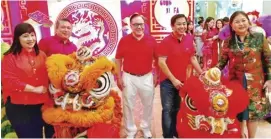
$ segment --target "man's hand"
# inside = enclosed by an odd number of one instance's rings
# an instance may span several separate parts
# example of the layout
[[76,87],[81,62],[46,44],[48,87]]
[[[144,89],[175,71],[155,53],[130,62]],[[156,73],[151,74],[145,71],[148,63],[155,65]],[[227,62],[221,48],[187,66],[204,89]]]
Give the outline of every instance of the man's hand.
[[117,85],[122,92],[123,90],[124,86],[125,88],[124,83],[122,78],[118,78],[117,81]]
[[180,89],[184,84],[177,79],[174,79],[172,82],[173,86],[174,85],[176,89]]

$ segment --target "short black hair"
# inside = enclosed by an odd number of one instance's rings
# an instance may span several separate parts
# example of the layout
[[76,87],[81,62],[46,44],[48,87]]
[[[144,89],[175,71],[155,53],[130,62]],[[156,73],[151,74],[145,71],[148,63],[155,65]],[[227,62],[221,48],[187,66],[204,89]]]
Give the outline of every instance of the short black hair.
[[203,20],[199,20],[198,23],[199,25],[205,21]]
[[60,21],[70,22],[68,23],[72,24],[70,20],[67,18],[60,18],[62,19],[58,19],[56,23],[56,29],[59,27]]
[[229,22],[230,21],[229,17],[225,17],[221,20],[223,20],[223,22]]
[[171,19],[171,26],[175,26],[174,25],[177,19],[181,18],[185,18],[185,19],[187,23],[187,17],[183,14],[178,14],[174,15]]
[[200,20],[203,20],[204,22],[204,18],[205,17],[201,16],[197,18]]
[[130,16],[130,20],[129,20],[131,24],[132,19],[134,19],[134,18],[139,16],[143,18],[141,19],[143,19],[145,23],[146,18],[142,15],[138,13],[135,13]]

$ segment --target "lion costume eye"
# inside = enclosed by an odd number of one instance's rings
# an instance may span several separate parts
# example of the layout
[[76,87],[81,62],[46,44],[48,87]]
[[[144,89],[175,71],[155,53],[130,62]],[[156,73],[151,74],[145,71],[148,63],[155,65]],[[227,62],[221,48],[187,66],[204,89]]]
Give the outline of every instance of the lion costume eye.
[[111,85],[112,82],[110,78],[111,74],[112,73],[107,72],[103,74],[97,79],[96,84],[97,82],[97,87],[92,89],[90,92],[91,95],[98,99],[99,99],[108,95],[110,91]]

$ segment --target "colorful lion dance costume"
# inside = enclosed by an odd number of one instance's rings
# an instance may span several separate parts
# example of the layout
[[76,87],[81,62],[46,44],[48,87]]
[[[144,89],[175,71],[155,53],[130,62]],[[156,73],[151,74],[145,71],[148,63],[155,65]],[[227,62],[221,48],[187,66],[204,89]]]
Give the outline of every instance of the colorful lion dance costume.
[[177,130],[179,137],[184,138],[240,138],[241,136],[239,122],[236,117],[238,113],[242,112],[247,106],[249,101],[248,95],[241,85],[233,82],[229,83],[222,83],[220,80],[221,73],[219,69],[215,68],[212,68],[200,75],[200,77],[192,77],[188,79],[185,85],[181,91],[181,96],[182,100],[181,104],[181,108],[178,114],[177,121]]
[[120,137],[120,126],[122,117],[121,100],[114,88],[115,83],[112,75],[115,73],[115,64],[107,59],[106,57],[93,57],[91,50],[87,47],[81,47],[78,51],[68,55],[56,54],[48,57],[46,64],[50,81],[49,90],[54,102],[44,105],[42,109],[43,115],[43,119],[49,124],[53,125],[55,130],[55,138],[74,138],[83,133],[89,138],[116,138]]

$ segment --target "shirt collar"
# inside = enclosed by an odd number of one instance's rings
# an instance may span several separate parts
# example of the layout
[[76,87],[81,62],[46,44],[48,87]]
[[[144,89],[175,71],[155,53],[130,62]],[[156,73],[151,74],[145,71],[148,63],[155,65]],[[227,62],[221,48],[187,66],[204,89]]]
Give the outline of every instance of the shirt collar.
[[146,35],[144,34],[142,38],[139,40],[132,34],[134,33],[132,33],[130,34],[133,39],[139,41],[144,40]]
[[32,50],[33,51],[29,52],[25,49],[23,47],[21,53],[23,55],[35,55],[36,53],[35,54],[35,49],[33,47]]
[[176,34],[175,36],[173,32],[172,31],[171,35],[173,39],[178,41],[179,44],[187,34],[185,36],[184,34],[181,40],[180,39],[176,37]]
[[[62,43],[64,43],[64,40],[58,36],[56,35],[53,37],[58,41]],[[67,44],[71,43],[69,39],[68,39],[66,44]]]

